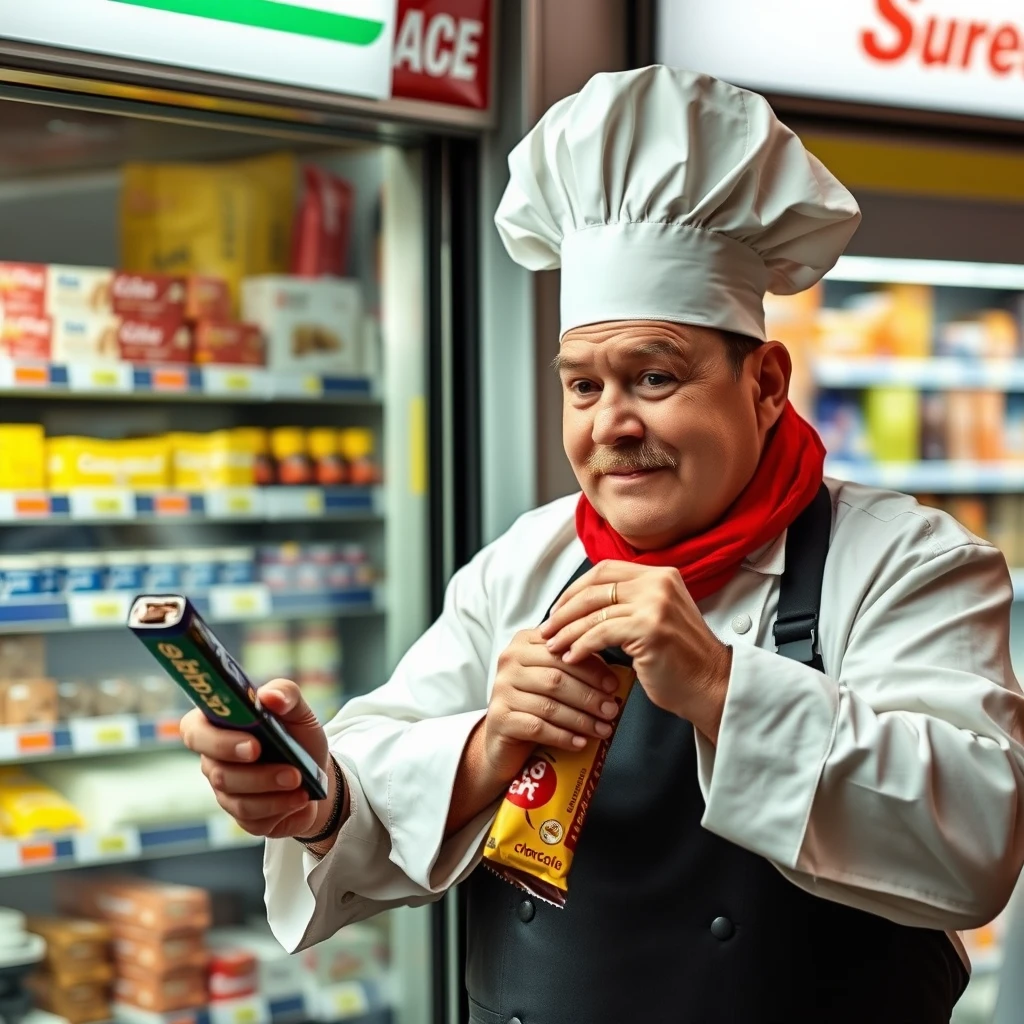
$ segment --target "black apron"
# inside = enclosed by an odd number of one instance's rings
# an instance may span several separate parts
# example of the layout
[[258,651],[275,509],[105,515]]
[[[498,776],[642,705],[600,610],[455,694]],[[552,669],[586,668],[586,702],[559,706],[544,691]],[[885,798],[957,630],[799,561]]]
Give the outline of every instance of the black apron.
[[[570,873],[567,905],[561,910],[529,896],[480,866],[468,880],[468,991],[472,1024],[893,1024],[947,1024],[968,975],[948,937],[940,931],[907,927],[809,894],[786,880],[768,861],[701,828],[705,805],[698,781],[693,726],[653,705],[637,684],[626,705],[582,833]],[[832,501],[826,488],[789,530],[775,636],[779,653],[822,669],[816,638],[822,574],[831,530]]]

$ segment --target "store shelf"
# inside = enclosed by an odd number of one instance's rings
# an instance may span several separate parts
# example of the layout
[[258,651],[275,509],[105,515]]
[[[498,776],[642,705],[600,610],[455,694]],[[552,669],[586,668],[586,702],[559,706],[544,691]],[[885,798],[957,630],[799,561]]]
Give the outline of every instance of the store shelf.
[[28,871],[45,871],[88,866],[92,867],[156,857],[193,854],[221,849],[230,849],[259,844],[262,840],[244,833],[226,814],[218,814],[205,820],[136,827],[127,826],[100,833],[84,831],[51,838],[13,839],[0,839],[0,877],[15,875]]
[[1024,265],[854,256],[843,256],[826,276],[827,280],[884,284],[903,283],[935,286],[1024,291]]
[[295,521],[328,519],[365,521],[380,518],[383,513],[383,496],[381,488],[342,486],[338,487],[253,487],[227,488],[197,492],[169,491],[138,492],[122,488],[83,488],[66,492],[0,491],[0,524],[42,522],[48,524],[73,523],[113,523],[143,521],[174,522],[207,521]]
[[837,389],[852,389],[879,386],[905,386],[928,390],[963,389],[980,389],[1010,391],[1024,391],[1024,360],[986,361],[951,358],[917,359],[856,359],[823,358],[814,360],[813,368],[814,380],[819,387]]
[[923,461],[908,463],[868,463],[827,460],[825,470],[826,474],[837,479],[852,481],[867,485],[914,493],[998,493],[1024,491],[1024,463]]
[[[212,622],[228,622],[370,615],[383,613],[385,607],[383,589],[378,586],[354,587],[342,590],[273,592],[261,583],[235,586],[218,586],[192,599],[202,616]],[[134,596],[131,592],[99,592],[70,595],[66,598],[34,599],[30,601],[8,601],[0,603],[0,633],[53,632],[81,629],[124,628]]]
[[179,726],[181,714],[164,714],[157,716],[118,715],[78,719],[65,723],[0,727],[0,763],[23,763],[39,760],[49,760],[171,747],[180,745]]
[[49,398],[125,398],[208,401],[293,402],[309,401],[365,404],[380,402],[380,388],[372,378],[305,373],[273,372],[262,368],[241,366],[183,367],[146,367],[119,363],[99,364],[58,364],[1,359],[0,364],[0,393],[20,396],[33,395]]
[[389,1019],[388,1002],[383,986],[373,979],[360,979],[337,983],[293,996],[268,999],[258,996],[217,1002],[207,1007],[162,1014],[123,1004],[114,1004],[114,1020],[120,1024],[297,1024],[304,1021],[315,1021],[327,1024],[342,1020],[365,1024],[382,1024]]

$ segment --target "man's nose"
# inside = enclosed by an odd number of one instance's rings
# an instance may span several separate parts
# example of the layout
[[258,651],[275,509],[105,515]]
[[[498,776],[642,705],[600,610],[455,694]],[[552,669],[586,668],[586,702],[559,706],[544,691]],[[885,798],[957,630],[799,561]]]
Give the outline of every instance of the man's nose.
[[592,438],[596,445],[613,446],[627,440],[635,441],[644,437],[644,427],[642,422],[632,409],[628,403],[616,398],[612,398],[602,402],[596,413],[593,425]]

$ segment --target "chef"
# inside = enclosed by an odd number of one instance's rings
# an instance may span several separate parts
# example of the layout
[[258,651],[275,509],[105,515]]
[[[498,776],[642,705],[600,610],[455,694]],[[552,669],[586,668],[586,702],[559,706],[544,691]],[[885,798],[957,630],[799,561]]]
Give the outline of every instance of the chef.
[[[856,202],[758,96],[700,75],[655,67],[597,77],[545,115],[510,157],[511,179],[495,219],[510,256],[528,269],[561,268],[561,337],[555,365],[564,395],[563,443],[582,491],[526,514],[451,579],[442,613],[381,688],[353,700],[323,731],[291,682],[275,681],[260,692],[331,776],[329,799],[309,804],[293,770],[258,764],[252,739],[212,728],[194,711],[182,727],[222,805],[252,834],[264,836],[269,921],[283,946],[294,951],[388,908],[432,902],[460,881],[469,883],[469,1015],[476,1024],[522,1024],[947,1022],[970,970],[957,931],[986,923],[1006,904],[1024,859],[1024,704],[1008,658],[1010,583],[1002,555],[943,514],[902,495],[825,480],[820,439],[789,403],[790,355],[764,334],[763,294],[805,290],[834,265],[860,220]],[[618,727],[575,854],[565,908],[552,907],[481,867],[481,851],[499,801],[537,744],[572,751]],[[639,682],[619,716],[602,650],[630,657]]]

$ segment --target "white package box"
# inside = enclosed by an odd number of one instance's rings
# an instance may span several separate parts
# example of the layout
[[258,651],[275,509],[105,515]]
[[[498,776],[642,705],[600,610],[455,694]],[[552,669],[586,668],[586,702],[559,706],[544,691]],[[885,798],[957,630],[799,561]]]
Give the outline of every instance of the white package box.
[[47,267],[46,302],[48,313],[53,316],[69,312],[78,312],[109,315],[113,312],[112,299],[113,270],[109,268],[75,266],[52,264]]
[[242,320],[259,325],[264,334],[268,368],[272,370],[294,370],[352,375],[364,373],[362,297],[360,284],[354,280],[325,278],[311,279],[280,275],[265,275],[246,279],[242,286]]
[[70,311],[54,315],[51,348],[53,361],[58,363],[105,360],[117,360],[119,356],[118,334],[121,320],[111,314],[104,315]]

